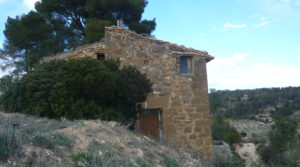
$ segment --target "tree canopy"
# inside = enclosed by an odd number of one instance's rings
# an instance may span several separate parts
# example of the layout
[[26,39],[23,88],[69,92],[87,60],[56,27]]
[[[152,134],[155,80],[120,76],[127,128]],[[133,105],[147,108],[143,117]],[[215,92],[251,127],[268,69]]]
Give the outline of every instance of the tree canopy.
[[147,4],[147,0],[61,0],[40,0],[35,5],[36,11],[31,11],[27,14],[13,18],[8,17],[5,27],[4,34],[6,38],[3,48],[0,52],[0,58],[4,61],[2,69],[13,67],[16,74],[23,72],[31,71],[34,65],[40,58],[52,55],[59,52],[67,51],[72,48],[82,44],[91,43],[99,40],[104,37],[104,27],[115,24],[118,19],[122,19],[126,27],[138,33],[150,34],[156,27],[155,19],[151,20],[142,20],[142,15]]

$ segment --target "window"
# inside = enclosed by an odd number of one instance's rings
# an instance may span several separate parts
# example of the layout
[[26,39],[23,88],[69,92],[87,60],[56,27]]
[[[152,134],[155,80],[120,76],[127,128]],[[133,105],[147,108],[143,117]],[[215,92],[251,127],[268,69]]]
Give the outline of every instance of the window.
[[96,56],[97,56],[97,60],[104,60],[105,58],[105,54],[103,53],[97,53]]
[[148,60],[144,60],[144,65],[148,65],[149,64]]
[[192,73],[193,69],[192,71],[192,56],[181,56],[180,59],[180,72],[183,73],[188,73],[186,74]]

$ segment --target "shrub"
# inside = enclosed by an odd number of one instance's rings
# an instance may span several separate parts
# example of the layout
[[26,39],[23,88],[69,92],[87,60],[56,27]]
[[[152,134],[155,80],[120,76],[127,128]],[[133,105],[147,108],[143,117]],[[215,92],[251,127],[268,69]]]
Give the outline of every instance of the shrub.
[[225,142],[230,144],[231,145],[234,143],[239,143],[241,140],[241,136],[234,127],[233,127],[220,115],[216,115],[213,120],[212,123],[212,135],[215,140],[220,140],[225,141]]
[[144,101],[148,93],[152,91],[150,81],[136,69],[132,67],[119,68],[120,63],[112,60],[102,61],[97,61],[93,59],[83,59],[81,60],[66,60],[52,61],[37,65],[34,70],[26,74],[6,90],[0,99],[0,103],[4,110],[10,112],[19,112],[53,118],[65,117],[69,119],[91,119],[114,120],[121,122],[134,122],[136,114],[135,112],[137,103]]
[[242,137],[246,137],[247,135],[247,133],[246,132],[242,132],[240,133]]

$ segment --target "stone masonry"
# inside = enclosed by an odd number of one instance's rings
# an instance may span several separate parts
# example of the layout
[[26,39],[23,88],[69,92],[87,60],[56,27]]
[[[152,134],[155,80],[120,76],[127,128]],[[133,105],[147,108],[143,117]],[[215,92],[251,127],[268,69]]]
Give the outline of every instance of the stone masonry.
[[[153,92],[148,96],[146,101],[141,106],[146,109],[158,108],[162,109],[162,117],[163,141],[177,146],[186,148],[190,152],[200,153],[208,158],[212,158],[212,146],[211,123],[208,99],[208,91],[207,80],[206,63],[214,58],[206,52],[192,49],[147,37],[135,33],[118,27],[107,27],[105,30],[105,37],[104,41],[80,47],[65,53],[60,54],[43,59],[42,61],[48,61],[56,59],[89,58],[96,58],[100,54],[105,54],[105,59],[119,59],[122,66],[134,66],[147,76],[153,82]],[[192,73],[181,73],[180,68],[180,56],[187,56],[191,58],[192,66]]]

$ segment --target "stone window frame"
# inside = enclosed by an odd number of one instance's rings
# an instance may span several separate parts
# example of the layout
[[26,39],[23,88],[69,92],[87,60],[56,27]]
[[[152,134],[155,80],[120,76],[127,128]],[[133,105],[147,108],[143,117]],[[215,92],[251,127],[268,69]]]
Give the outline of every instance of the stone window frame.
[[[194,57],[193,55],[189,55],[181,54],[180,56],[179,54],[178,61],[179,67],[178,72],[182,75],[193,75],[194,73]],[[190,61],[190,71],[184,72],[181,71],[181,59],[185,57],[188,61],[186,62]],[[188,66],[188,64],[186,65]],[[187,68],[188,71],[188,67]]]
[[105,53],[96,53],[96,59],[99,60],[105,60],[106,58],[106,57]]

